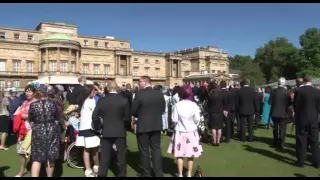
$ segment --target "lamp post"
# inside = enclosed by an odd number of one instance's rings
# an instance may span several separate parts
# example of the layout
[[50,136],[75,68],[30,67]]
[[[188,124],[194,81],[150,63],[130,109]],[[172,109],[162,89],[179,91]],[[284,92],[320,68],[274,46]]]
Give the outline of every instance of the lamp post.
[[49,73],[48,77],[49,83],[50,84],[51,75]]

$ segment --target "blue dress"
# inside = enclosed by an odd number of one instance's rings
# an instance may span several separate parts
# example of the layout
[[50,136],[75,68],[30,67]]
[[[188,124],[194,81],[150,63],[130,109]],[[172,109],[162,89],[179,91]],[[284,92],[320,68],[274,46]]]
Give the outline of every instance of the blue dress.
[[[270,93],[266,93],[265,96],[263,107],[262,119],[262,123],[263,125],[267,125],[268,123],[268,119],[270,114],[271,106],[268,102],[270,97]],[[270,124],[272,124],[272,118],[270,121]]]

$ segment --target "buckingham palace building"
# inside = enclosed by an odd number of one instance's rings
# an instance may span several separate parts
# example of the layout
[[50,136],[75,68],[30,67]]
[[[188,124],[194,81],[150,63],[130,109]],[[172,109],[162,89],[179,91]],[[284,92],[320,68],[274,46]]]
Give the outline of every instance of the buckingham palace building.
[[90,80],[102,83],[110,80],[114,80],[119,84],[133,83],[138,83],[140,76],[147,75],[151,77],[153,84],[157,84],[169,86],[180,85],[189,81],[188,77],[201,74],[201,78],[206,73],[229,76],[229,69],[228,54],[217,47],[213,46],[191,48],[167,53],[138,51],[131,48],[130,41],[118,39],[110,36],[98,37],[91,37],[78,35],[78,26],[64,23],[42,22],[33,30],[28,30],[5,27],[0,27],[0,88],[12,87],[23,88],[30,81],[38,80],[39,78],[46,79],[52,84],[67,84],[81,75],[85,76]]

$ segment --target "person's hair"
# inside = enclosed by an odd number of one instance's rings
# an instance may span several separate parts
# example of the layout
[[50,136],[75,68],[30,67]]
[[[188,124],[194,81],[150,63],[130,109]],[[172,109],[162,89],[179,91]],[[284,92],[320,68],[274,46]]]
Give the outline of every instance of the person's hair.
[[133,91],[133,93],[137,93],[139,91],[139,87],[137,85]]
[[299,86],[303,84],[303,79],[301,78],[297,78],[296,81],[296,86]]
[[104,93],[105,95],[109,93],[108,87],[106,87],[108,86],[104,87]]
[[312,82],[312,78],[308,76],[306,76],[303,78],[303,82],[306,83]]
[[231,87],[230,85],[228,89],[229,91],[233,89],[232,85]]
[[148,76],[142,76],[139,78],[146,82],[150,84],[151,84],[151,78]]
[[271,86],[267,86],[267,88],[266,86],[264,92],[267,93],[271,93],[272,89],[272,87]]
[[37,89],[34,85],[30,84],[25,87],[24,92],[25,92],[29,90],[36,94],[37,93]]
[[172,95],[176,95],[174,94],[178,93],[178,91],[180,87],[181,86],[175,86],[172,90]]
[[190,98],[191,95],[192,97],[192,89],[190,93],[190,90],[191,86],[189,89],[189,87],[185,85],[186,86],[184,86],[180,88],[179,87],[178,94],[180,99],[186,99]]
[[220,89],[219,85],[215,82],[210,82],[208,87],[208,91],[209,93],[207,94],[212,95],[219,95],[220,91]]
[[220,81],[220,87],[222,88],[226,88],[227,84],[226,81],[222,81],[224,80]]
[[80,98],[79,101],[79,107],[83,107],[82,106],[85,101],[89,96],[94,89],[94,86],[90,84],[89,85],[85,85],[84,88],[85,89],[81,91],[79,97]]
[[108,83],[108,90],[111,91],[117,91],[118,90],[118,86],[116,82],[114,81],[110,81],[112,82]]
[[85,76],[81,76],[78,78],[78,82],[81,83],[85,81],[86,79],[86,77]]
[[159,92],[162,88],[162,86],[160,85],[155,85],[153,89],[155,90],[159,90]]

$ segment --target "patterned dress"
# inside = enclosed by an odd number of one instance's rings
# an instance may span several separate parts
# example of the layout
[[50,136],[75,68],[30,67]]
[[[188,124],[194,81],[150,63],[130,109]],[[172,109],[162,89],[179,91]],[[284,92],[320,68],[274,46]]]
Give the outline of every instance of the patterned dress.
[[34,102],[30,105],[29,112],[29,121],[32,125],[32,147],[31,151],[32,161],[41,162],[48,162],[52,163],[59,158],[59,155],[61,142],[60,134],[61,136],[61,129],[58,121],[60,118],[59,110],[54,100],[47,99],[49,100],[38,100]]

